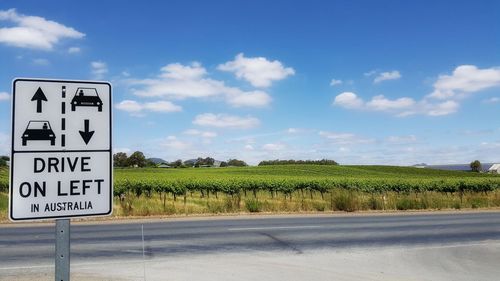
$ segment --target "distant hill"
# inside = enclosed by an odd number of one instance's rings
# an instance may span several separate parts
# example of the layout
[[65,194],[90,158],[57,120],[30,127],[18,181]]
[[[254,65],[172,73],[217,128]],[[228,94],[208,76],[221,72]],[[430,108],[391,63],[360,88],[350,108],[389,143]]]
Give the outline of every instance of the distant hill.
[[168,162],[160,158],[149,158],[146,160],[153,162],[155,164],[157,164],[168,163]]
[[[425,168],[441,170],[456,171],[471,171],[470,164],[450,164],[446,165],[426,165],[424,166]],[[482,167],[482,171],[488,171],[488,169],[495,163],[481,163]]]

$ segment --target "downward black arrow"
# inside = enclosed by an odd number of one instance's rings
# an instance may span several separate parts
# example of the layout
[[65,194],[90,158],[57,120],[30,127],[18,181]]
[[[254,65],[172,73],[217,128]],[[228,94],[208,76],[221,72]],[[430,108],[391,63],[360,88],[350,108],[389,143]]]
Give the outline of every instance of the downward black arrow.
[[84,131],[79,131],[80,134],[82,138],[86,145],[88,144],[94,133],[94,131],[89,131],[89,121],[90,120],[86,119],[84,121]]
[[39,87],[32,98],[31,97],[31,101],[37,101],[37,113],[41,113],[42,111],[42,101],[47,101],[47,99],[44,93],[40,87]]

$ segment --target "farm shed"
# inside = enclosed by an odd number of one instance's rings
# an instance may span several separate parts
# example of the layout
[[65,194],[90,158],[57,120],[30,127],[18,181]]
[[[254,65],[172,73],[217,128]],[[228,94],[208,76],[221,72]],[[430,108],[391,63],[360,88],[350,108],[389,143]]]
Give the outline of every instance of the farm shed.
[[498,164],[493,164],[488,170],[489,174],[490,173],[500,174],[500,164],[496,163]]

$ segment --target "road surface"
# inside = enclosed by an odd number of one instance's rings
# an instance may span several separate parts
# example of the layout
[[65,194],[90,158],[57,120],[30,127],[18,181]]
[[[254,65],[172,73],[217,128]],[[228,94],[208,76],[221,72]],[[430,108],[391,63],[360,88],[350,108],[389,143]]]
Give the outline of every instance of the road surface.
[[[446,214],[442,213],[367,215],[314,215],[259,217],[231,217],[196,219],[170,219],[126,222],[73,223],[71,231],[71,246],[72,280],[307,280],[498,280],[500,273],[500,212],[486,212],[470,213],[458,212]],[[54,224],[32,225],[12,225],[0,225],[0,280],[53,280],[54,248]],[[144,230],[144,245],[142,241],[142,226]]]

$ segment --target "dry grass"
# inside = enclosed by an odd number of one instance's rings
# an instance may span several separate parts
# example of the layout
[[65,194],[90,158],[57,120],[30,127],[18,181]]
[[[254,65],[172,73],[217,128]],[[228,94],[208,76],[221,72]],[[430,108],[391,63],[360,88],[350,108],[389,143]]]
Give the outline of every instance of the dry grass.
[[316,192],[304,194],[296,192],[288,196],[272,196],[267,192],[260,192],[255,195],[227,196],[223,194],[204,196],[200,193],[187,194],[185,201],[183,197],[176,197],[176,201],[172,196],[166,196],[165,202],[162,195],[154,194],[150,197],[142,195],[138,197],[131,195],[126,197],[123,201],[115,199],[115,216],[179,215],[208,214],[249,212],[272,212],[276,213],[287,212],[315,212],[344,211],[349,212],[375,210],[430,210],[453,209],[494,208],[500,207],[500,191],[486,193],[466,193],[462,197],[457,194],[448,194],[432,192],[401,194],[394,192],[389,192],[382,194],[373,194],[341,190],[335,190],[322,196]]
[[[348,212],[378,210],[396,211],[413,210],[477,209],[494,208],[500,207],[500,191],[485,193],[466,193],[461,196],[457,194],[448,194],[433,192],[412,193],[404,194],[393,192],[389,192],[382,194],[372,194],[339,189],[322,195],[317,192],[295,192],[288,196],[271,194],[267,192],[258,192],[255,197],[253,194],[229,196],[223,194],[204,196],[200,193],[188,194],[185,199],[181,197],[165,196],[155,193],[149,197],[142,195],[138,197],[131,194],[127,196],[122,200],[115,198],[113,216],[119,217],[136,216],[191,215],[238,213],[254,213],[263,212],[267,213],[320,212],[343,211]],[[0,220],[4,221],[8,219],[8,193],[0,193]]]

